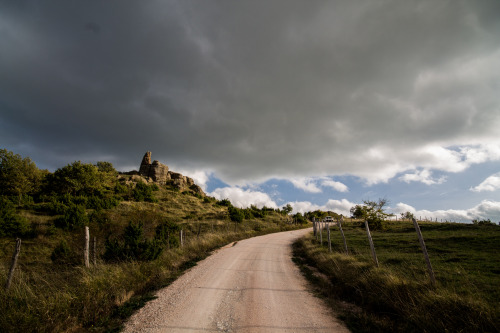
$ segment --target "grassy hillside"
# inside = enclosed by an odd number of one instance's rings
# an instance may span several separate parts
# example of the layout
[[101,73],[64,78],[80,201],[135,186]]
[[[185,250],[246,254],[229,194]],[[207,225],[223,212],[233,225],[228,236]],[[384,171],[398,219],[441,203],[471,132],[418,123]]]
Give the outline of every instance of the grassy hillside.
[[[0,332],[47,332],[112,331],[118,329],[124,319],[151,297],[152,292],[167,285],[185,270],[217,248],[233,241],[266,233],[300,227],[289,223],[288,217],[278,210],[251,208],[239,211],[226,200],[219,201],[189,191],[181,192],[173,186],[145,184],[139,176],[119,175],[113,171],[105,177],[96,172],[96,180],[109,182],[104,188],[98,183],[92,183],[82,192],[76,192],[75,187],[53,186],[49,195],[47,183],[41,185],[42,191],[32,196],[3,196],[0,247],[0,281],[6,282],[16,237],[22,238],[21,252],[10,290],[0,289]],[[93,239],[96,238],[96,265],[83,266],[84,226],[89,226],[91,242],[91,263],[93,258]],[[180,243],[180,229],[184,233],[184,247]],[[233,218],[230,212],[236,212],[239,217]],[[76,177],[64,176],[72,181]]]
[[332,228],[333,254],[329,252],[325,241],[322,247],[313,236],[302,239],[294,244],[296,259],[306,274],[320,287],[320,291],[341,314],[353,331],[362,332],[370,331],[433,332],[491,332],[500,331],[500,227],[493,225],[471,225],[451,223],[420,223],[438,285],[434,289],[430,284],[424,259],[414,227],[410,222],[384,222],[385,229],[372,232],[380,267],[373,264],[366,232],[356,221],[343,226],[351,255],[344,254],[342,238],[337,227]]

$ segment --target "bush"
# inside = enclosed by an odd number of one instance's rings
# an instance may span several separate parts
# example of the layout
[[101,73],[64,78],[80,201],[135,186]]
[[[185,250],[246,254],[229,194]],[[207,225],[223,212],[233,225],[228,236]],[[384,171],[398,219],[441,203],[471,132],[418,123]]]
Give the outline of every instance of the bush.
[[27,220],[17,215],[15,208],[13,203],[5,197],[1,195],[0,200],[0,237],[17,237],[24,236],[28,232],[29,228],[29,224]]
[[52,252],[50,257],[53,263],[58,264],[69,264],[74,265],[78,264],[78,258],[77,254],[73,251],[71,249],[66,242],[67,241],[62,240],[56,247]]
[[72,230],[77,227],[81,227],[88,224],[89,220],[84,207],[80,205],[76,205],[72,204],[68,208],[64,214],[64,216],[59,218],[55,220],[55,226],[59,228]]
[[242,210],[244,214],[244,218],[246,219],[250,219],[254,218],[254,217],[253,213],[251,209],[247,208]]
[[155,239],[162,243],[167,245],[170,247],[178,247],[180,243],[179,240],[178,235],[180,228],[175,222],[167,221],[161,224],[156,227],[155,234]]
[[475,225],[495,225],[490,219],[484,220],[480,220],[474,219],[476,220],[472,220],[472,223]]
[[110,240],[108,236],[105,243],[105,250],[104,259],[111,262],[133,260],[148,261],[156,259],[160,255],[163,250],[163,244],[159,239],[147,240],[143,239],[143,226],[141,222],[137,224],[130,222],[128,226],[126,227],[122,236],[123,241],[119,241],[118,239]]
[[129,187],[125,185],[118,183],[117,182],[114,188],[114,192],[115,194],[125,196],[129,194]]
[[137,201],[155,202],[159,201],[153,196],[153,191],[158,188],[155,184],[152,186],[148,186],[148,185],[141,182],[139,182],[133,190],[132,194],[133,198]]
[[88,198],[87,204],[87,208],[89,208],[97,210],[106,209],[110,209],[117,206],[119,204],[119,200],[115,197],[114,196],[104,197],[92,196]]
[[231,220],[231,221],[239,223],[242,222],[245,216],[241,209],[234,207],[229,207],[229,216]]
[[95,211],[93,212],[92,212],[89,218],[89,221],[92,223],[96,223],[101,226],[110,222],[110,219],[108,215],[103,211]]
[[216,205],[222,206],[231,207],[232,205],[229,199],[224,199],[217,201]]

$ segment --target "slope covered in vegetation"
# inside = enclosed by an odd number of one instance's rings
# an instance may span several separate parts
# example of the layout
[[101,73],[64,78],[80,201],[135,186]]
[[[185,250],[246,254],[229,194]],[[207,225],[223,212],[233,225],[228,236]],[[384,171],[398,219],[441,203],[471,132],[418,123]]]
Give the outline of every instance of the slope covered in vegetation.
[[[252,207],[245,209],[233,207],[229,200],[219,200],[191,191],[180,191],[172,185],[159,185],[137,175],[118,173],[109,162],[98,162],[95,166],[77,161],[52,172],[39,170],[31,160],[2,149],[0,155],[0,280],[6,282],[16,238],[22,239],[21,251],[10,289],[0,291],[0,330],[9,332],[22,331],[106,331],[118,328],[122,320],[151,296],[151,292],[168,284],[186,269],[218,247],[237,240],[261,234],[302,227],[291,223],[286,210]],[[85,226],[90,229],[90,267],[83,266],[84,234]]]

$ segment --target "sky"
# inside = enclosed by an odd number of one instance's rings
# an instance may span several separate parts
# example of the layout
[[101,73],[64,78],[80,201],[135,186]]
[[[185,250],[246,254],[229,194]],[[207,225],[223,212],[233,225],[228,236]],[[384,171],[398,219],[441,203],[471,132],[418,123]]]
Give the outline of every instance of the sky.
[[137,170],[145,152],[151,150],[153,159],[168,165],[170,169],[191,176],[209,194],[217,198],[228,198],[237,206],[281,207],[290,202],[296,213],[320,209],[348,215],[351,207],[366,200],[388,199],[388,211],[397,214],[408,211],[427,218],[465,222],[475,219],[500,220],[500,0],[434,0],[306,1],[288,0],[216,1],[0,1],[0,147],[31,158],[39,167],[53,171],[77,160],[89,163],[109,161],[120,171]]

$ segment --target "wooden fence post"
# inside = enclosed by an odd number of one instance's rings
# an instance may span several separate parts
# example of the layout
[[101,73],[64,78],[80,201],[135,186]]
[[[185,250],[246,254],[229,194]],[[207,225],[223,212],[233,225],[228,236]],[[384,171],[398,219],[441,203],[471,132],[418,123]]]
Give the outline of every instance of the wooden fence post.
[[323,226],[321,222],[320,223],[320,230],[319,228],[320,232],[320,244],[322,247],[323,239],[322,234],[322,230]]
[[180,246],[183,247],[184,243],[183,234],[183,230],[181,227],[180,234]]
[[341,234],[343,239],[345,251],[347,255],[349,254],[347,245],[345,236],[342,228],[343,218],[344,217],[341,217],[338,223]]
[[317,229],[316,222],[315,218],[313,218],[313,234],[315,237],[317,233]]
[[330,229],[330,225],[329,222],[327,226],[328,242],[329,251],[330,253],[332,252],[331,239]]
[[16,248],[13,255],[12,259],[11,268],[10,268],[7,280],[5,287],[5,290],[8,290],[10,287],[13,276],[14,271],[17,264],[18,257],[20,252],[21,244],[21,240],[22,239],[18,238],[16,240]]
[[435,285],[436,282],[435,277],[429,257],[423,237],[419,226],[415,218],[413,218],[413,223],[416,230],[423,253],[426,261],[427,267],[429,274],[432,286],[436,286]]
[[365,219],[365,225],[368,237],[373,259],[377,267],[379,267],[378,259],[377,258],[373,241],[371,235],[368,223]]
[[96,237],[93,237],[93,265],[96,266]]
[[84,253],[84,263],[85,267],[89,267],[89,237],[90,239],[89,232],[89,227],[87,226],[85,226],[85,234]]

